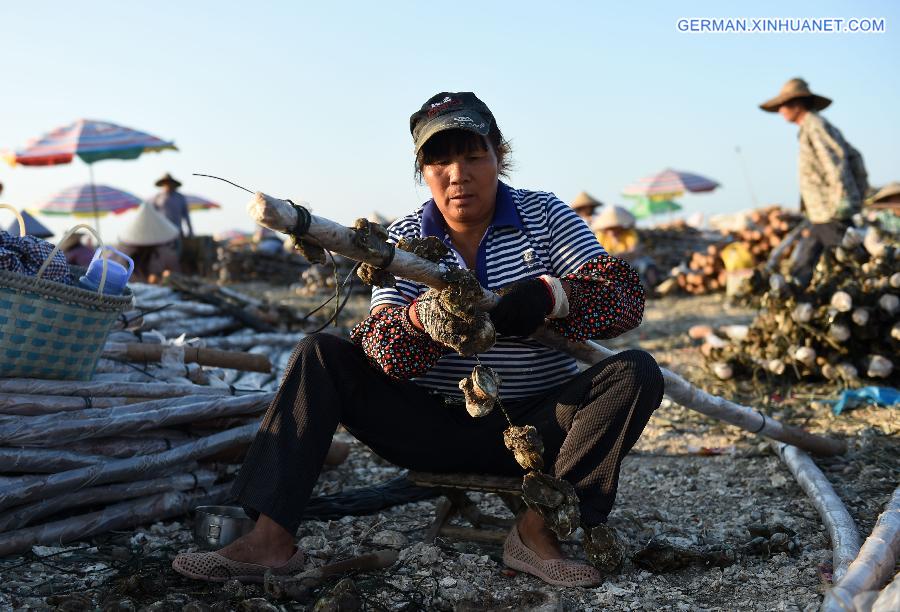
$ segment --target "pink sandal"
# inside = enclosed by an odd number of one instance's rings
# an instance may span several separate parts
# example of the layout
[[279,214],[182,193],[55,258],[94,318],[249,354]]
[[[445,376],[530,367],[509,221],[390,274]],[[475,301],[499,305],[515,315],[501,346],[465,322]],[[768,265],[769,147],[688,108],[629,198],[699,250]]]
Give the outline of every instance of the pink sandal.
[[514,525],[504,543],[503,560],[506,565],[515,570],[531,574],[550,584],[560,586],[575,586],[590,587],[597,586],[603,582],[602,574],[595,568],[587,564],[565,559],[542,559],[533,551],[524,545],[519,535],[518,528]]
[[305,563],[305,554],[298,548],[295,554],[284,564],[275,568],[262,565],[235,561],[227,558],[216,552],[200,553],[182,553],[176,556],[172,564],[173,569],[177,572],[190,578],[212,582],[225,582],[234,578],[243,583],[262,583],[266,572],[271,570],[274,575],[292,575],[301,571]]

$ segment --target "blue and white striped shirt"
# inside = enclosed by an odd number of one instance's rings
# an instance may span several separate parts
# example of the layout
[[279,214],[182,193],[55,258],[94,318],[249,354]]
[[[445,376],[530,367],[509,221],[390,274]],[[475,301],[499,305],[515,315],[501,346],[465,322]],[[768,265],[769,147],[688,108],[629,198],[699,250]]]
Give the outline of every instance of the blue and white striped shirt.
[[[483,287],[496,290],[518,281],[546,274],[558,277],[574,272],[589,260],[606,254],[584,221],[567,205],[551,193],[514,189],[499,182],[494,217],[479,246],[475,273]],[[524,337],[498,337],[497,343],[487,352],[479,355],[480,362],[494,369],[502,377],[501,397],[507,399],[521,398],[536,394],[563,383],[577,373],[576,363],[571,357]],[[416,211],[395,221],[388,229],[392,241],[430,236],[440,238],[451,251],[442,261],[449,266],[467,267],[464,260],[454,248],[434,200],[428,200]],[[413,380],[419,384],[448,394],[461,395],[457,383],[470,374],[476,363],[474,357],[463,357],[455,353],[444,354],[427,374]],[[396,288],[377,288],[373,290],[371,308],[383,305],[406,306],[429,288],[424,285],[398,278]]]

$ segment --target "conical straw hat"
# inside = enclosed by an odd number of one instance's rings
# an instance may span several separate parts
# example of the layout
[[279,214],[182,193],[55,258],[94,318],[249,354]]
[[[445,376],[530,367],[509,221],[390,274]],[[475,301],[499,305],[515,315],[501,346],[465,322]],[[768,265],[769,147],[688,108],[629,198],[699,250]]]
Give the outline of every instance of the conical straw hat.
[[603,206],[602,202],[597,200],[584,191],[582,191],[574,198],[570,205],[574,209],[585,207],[589,207],[592,209]]
[[142,203],[130,224],[125,227],[119,234],[119,241],[124,244],[132,246],[155,246],[165,244],[172,241],[180,235],[179,229],[164,216],[150,203]]
[[762,110],[769,112],[777,112],[780,106],[791,100],[799,98],[811,98],[813,109],[817,111],[822,110],[831,104],[832,100],[823,96],[812,93],[807,82],[801,78],[795,78],[786,82],[782,87],[778,95],[759,105]]
[[594,221],[590,227],[594,230],[601,230],[615,227],[630,228],[635,225],[635,218],[632,214],[622,207],[618,206],[612,206],[604,209]]
[[893,182],[886,185],[879,190],[866,201],[866,204],[869,209],[891,209],[895,210],[900,209],[900,182]]

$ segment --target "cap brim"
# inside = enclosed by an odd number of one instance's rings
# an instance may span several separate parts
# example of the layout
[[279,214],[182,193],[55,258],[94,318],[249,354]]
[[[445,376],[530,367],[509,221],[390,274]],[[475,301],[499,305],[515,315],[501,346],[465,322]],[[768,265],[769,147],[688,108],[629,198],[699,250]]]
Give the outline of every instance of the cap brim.
[[471,110],[460,110],[439,116],[427,122],[418,135],[415,141],[415,150],[417,154],[427,141],[436,134],[443,131],[454,129],[460,129],[478,134],[486,137],[490,131],[491,121],[479,113]]

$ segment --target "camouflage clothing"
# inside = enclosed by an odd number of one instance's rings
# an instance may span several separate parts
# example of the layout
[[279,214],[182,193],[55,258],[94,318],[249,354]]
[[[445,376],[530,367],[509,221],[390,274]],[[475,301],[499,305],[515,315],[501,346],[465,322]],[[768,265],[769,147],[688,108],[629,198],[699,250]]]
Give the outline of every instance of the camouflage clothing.
[[845,140],[839,130],[814,111],[809,111],[801,121],[799,135],[799,181],[803,210],[812,223],[825,223],[835,220],[845,220],[858,211],[868,188],[866,171],[860,153]]

